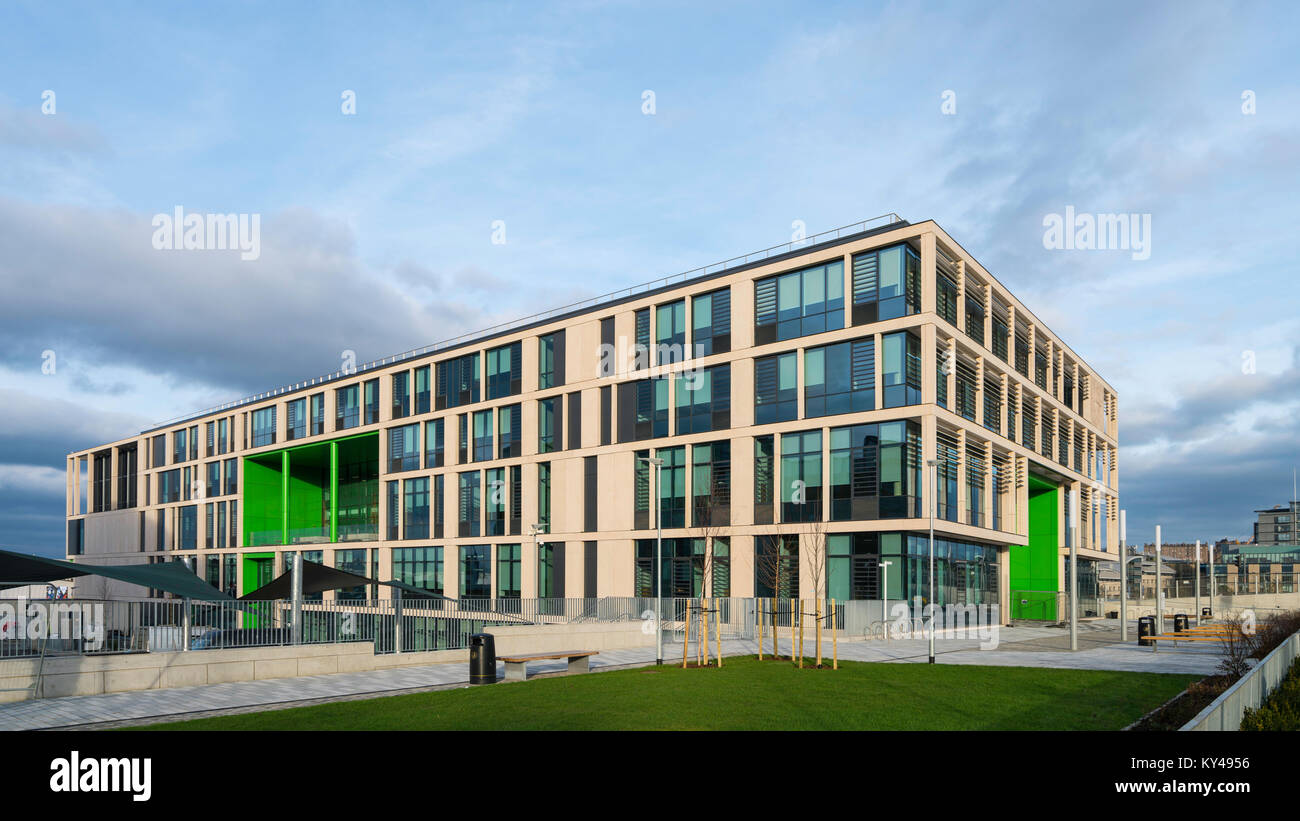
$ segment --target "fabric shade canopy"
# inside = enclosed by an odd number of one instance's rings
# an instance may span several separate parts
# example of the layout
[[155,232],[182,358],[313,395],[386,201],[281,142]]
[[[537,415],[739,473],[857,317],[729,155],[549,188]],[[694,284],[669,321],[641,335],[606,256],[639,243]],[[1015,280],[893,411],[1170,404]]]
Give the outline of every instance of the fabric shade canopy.
[[[446,599],[443,595],[396,581],[383,582],[303,559],[302,564],[302,594],[313,594],[330,590],[376,584],[397,588],[408,594],[420,597]],[[262,587],[243,596],[240,600],[262,601],[273,600],[287,600],[292,598],[292,572],[286,572]]]
[[231,597],[206,583],[180,560],[153,564],[133,564],[109,566],[88,564],[0,550],[0,589],[48,582],[88,575],[96,575],[150,588],[159,589],[180,597],[206,601],[231,601]]

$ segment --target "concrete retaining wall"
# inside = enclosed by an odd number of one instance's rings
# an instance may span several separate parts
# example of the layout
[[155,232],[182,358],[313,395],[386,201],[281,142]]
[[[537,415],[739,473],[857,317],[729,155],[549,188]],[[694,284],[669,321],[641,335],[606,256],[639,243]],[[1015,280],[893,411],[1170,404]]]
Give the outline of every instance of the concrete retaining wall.
[[[376,655],[371,642],[358,642],[280,647],[222,649],[46,658],[42,679],[42,697],[49,698],[349,672],[358,672],[444,663],[468,664],[468,649]],[[654,646],[655,633],[643,634],[640,621],[614,624],[592,624],[534,625],[487,628],[494,635],[497,655],[578,649],[599,651]],[[0,661],[0,690],[30,687],[36,675],[39,659],[11,659]],[[0,702],[24,700],[29,697],[24,691],[0,692]]]

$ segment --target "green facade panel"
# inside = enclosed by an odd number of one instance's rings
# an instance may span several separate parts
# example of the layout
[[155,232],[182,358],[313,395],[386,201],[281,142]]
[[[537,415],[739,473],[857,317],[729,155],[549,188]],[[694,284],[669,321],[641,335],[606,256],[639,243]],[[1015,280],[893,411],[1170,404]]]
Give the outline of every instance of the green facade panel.
[[1029,480],[1028,523],[1028,544],[1009,546],[1009,566],[1010,606],[1013,619],[1057,620],[1056,605],[1057,593],[1060,589],[1059,576],[1059,520],[1060,488],[1030,475]]
[[379,433],[368,433],[324,442],[297,446],[243,458],[244,490],[243,545],[254,546],[321,543],[368,537],[373,540],[378,534],[378,465]]

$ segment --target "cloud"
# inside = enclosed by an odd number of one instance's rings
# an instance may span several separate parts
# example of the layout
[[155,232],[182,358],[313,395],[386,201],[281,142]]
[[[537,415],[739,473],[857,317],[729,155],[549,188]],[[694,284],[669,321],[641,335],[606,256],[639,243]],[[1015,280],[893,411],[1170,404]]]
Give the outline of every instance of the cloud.
[[28,150],[47,155],[64,156],[108,153],[109,146],[103,134],[95,127],[63,113],[43,114],[37,104],[25,107],[0,107],[0,148]]
[[0,464],[0,491],[24,491],[39,495],[64,497],[66,490],[66,471],[43,466],[13,464]]
[[[35,361],[43,349],[57,350],[61,362],[75,361],[94,379],[94,366],[138,366],[165,383],[226,386],[232,391],[253,392],[338,370],[344,349],[354,351],[361,362],[442,340],[494,321],[487,311],[457,299],[454,291],[437,287],[422,302],[389,277],[364,265],[357,257],[349,227],[300,208],[269,215],[262,221],[260,259],[243,262],[236,251],[162,251],[152,248],[150,217],[130,212],[25,203],[0,198],[0,283],[9,298],[0,304],[0,360],[10,364]],[[491,282],[484,274],[451,277],[453,285],[463,278]]]

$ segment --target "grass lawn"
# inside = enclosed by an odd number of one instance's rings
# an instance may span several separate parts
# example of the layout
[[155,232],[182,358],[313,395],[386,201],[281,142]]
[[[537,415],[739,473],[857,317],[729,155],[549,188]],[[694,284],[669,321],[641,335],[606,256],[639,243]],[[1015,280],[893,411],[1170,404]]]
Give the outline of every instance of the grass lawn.
[[739,657],[725,660],[723,669],[643,668],[431,692],[152,725],[147,730],[630,730],[634,729],[787,730],[1059,730],[1118,730],[1183,690],[1200,676],[1006,667],[842,662],[838,671],[796,668],[788,662]]

